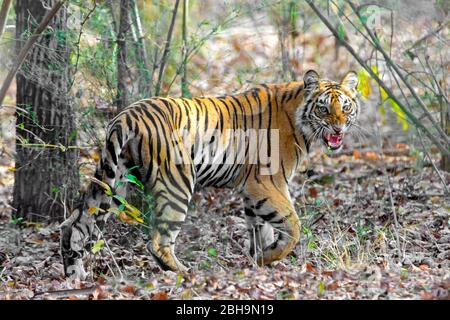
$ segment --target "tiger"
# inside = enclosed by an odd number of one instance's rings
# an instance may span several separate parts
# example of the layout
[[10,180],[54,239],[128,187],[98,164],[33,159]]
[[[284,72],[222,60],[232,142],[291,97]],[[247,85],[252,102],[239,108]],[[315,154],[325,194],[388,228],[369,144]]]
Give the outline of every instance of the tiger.
[[[152,227],[147,249],[162,269],[186,273],[189,269],[175,255],[176,239],[186,218],[188,207],[195,191],[205,187],[231,188],[242,196],[244,213],[249,237],[249,254],[260,267],[287,257],[299,241],[301,230],[300,221],[288,189],[290,182],[302,161],[306,159],[314,141],[328,150],[340,150],[344,138],[356,123],[359,111],[357,95],[358,76],[351,70],[338,82],[322,79],[316,71],[310,70],[303,75],[302,80],[278,84],[260,84],[242,93],[214,97],[196,97],[188,98],[154,97],[135,102],[116,115],[108,124],[105,142],[94,176],[98,183],[92,182],[71,214],[62,224],[60,243],[65,275],[85,279],[87,275],[83,263],[84,256],[100,238],[102,229],[111,213],[111,206],[120,206],[120,200],[105,193],[105,185],[122,197],[126,197],[126,173],[130,170],[142,183],[155,200]],[[100,208],[93,215],[92,208]]]

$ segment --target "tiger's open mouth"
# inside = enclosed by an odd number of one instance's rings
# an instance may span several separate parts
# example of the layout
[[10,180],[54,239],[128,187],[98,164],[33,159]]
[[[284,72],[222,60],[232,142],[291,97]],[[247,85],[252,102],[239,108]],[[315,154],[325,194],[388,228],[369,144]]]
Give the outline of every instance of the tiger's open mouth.
[[330,149],[335,150],[341,147],[343,138],[343,134],[331,134],[326,132],[326,133],[323,134],[323,138],[325,143]]

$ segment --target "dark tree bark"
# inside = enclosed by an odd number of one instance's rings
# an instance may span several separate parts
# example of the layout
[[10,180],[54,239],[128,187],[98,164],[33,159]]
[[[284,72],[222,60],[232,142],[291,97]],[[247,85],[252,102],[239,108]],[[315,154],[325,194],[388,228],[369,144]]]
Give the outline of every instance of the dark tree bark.
[[127,84],[126,86],[127,73],[126,40],[126,36],[130,27],[130,21],[129,21],[131,6],[130,0],[120,0],[120,15],[119,28],[117,38],[118,49],[117,70],[117,107],[119,112],[127,106]]
[[[79,180],[77,163],[78,153],[77,148],[65,148],[76,145],[75,119],[69,85],[69,50],[67,44],[67,12],[64,5],[55,16],[29,53],[16,77],[17,87],[17,106],[28,111],[27,113],[17,112],[16,166],[13,199],[13,206],[17,209],[16,216],[35,221],[59,221],[63,219],[76,196],[79,185]],[[56,1],[52,0],[39,1],[33,0],[16,1],[16,36],[19,40],[16,47],[18,53],[26,39]]]

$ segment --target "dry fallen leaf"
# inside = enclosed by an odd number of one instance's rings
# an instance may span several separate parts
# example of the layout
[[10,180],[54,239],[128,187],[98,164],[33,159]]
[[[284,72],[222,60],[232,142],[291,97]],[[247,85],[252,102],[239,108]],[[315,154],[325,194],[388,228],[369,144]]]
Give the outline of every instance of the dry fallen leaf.
[[93,296],[93,300],[101,300],[108,299],[109,296],[107,292],[102,289],[101,287],[97,287],[94,291],[92,295]]
[[326,289],[329,290],[334,290],[338,288],[339,286],[338,282],[336,281],[332,281],[332,282],[326,285]]
[[363,158],[367,160],[375,161],[379,160],[379,158],[378,154],[373,151],[367,151],[367,152],[363,154]]
[[136,287],[134,285],[130,284],[128,285],[127,285],[121,289],[121,291],[126,293],[133,294],[135,293],[136,289]]
[[406,149],[410,147],[406,144],[402,143],[397,143],[395,146],[395,148],[400,149]]
[[316,188],[314,187],[312,187],[308,189],[309,195],[313,198],[317,198],[318,194],[318,192]]
[[155,293],[152,297],[152,300],[168,300],[168,296],[167,292],[163,291]]
[[421,299],[424,300],[433,300],[433,298],[434,298],[432,293],[424,291],[424,292],[421,293]]
[[180,295],[180,298],[183,300],[191,300],[193,295],[192,294],[192,290],[189,288],[184,290],[183,291]]
[[313,264],[307,263],[306,264],[306,270],[310,272],[314,273],[316,272],[315,268],[311,265]]

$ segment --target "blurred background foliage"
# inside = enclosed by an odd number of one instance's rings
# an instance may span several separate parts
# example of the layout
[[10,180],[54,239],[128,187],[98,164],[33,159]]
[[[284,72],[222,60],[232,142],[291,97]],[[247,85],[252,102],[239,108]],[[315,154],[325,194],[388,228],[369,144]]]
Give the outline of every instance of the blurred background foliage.
[[[216,95],[241,91],[257,83],[299,80],[307,69],[315,69],[325,77],[337,80],[350,69],[357,70],[363,106],[362,125],[367,130],[358,145],[363,146],[378,132],[393,143],[418,139],[409,120],[399,107],[330,33],[305,1],[275,0],[245,1],[239,0],[218,1],[130,0],[125,34],[126,50],[126,77],[120,80],[126,84],[127,104],[158,93],[171,96]],[[445,1],[378,1],[372,5],[368,3],[361,12],[364,19],[356,19],[347,2],[342,0],[314,2],[337,29],[340,38],[350,43],[377,74],[384,79],[397,94],[401,95],[400,88],[380,55],[367,40],[362,23],[370,24],[383,47],[400,67],[437,121],[442,118],[442,108],[448,106],[437,89],[448,92],[448,16],[449,4]],[[115,115],[118,95],[117,86],[118,37],[122,0],[87,1],[71,0],[67,2],[69,18],[67,34],[58,35],[67,38],[71,50],[70,59],[73,82],[71,87],[78,116],[76,120],[80,146],[101,147],[105,124]],[[15,11],[10,8],[5,33],[0,41],[0,78],[4,77],[13,62],[15,37],[14,33]],[[14,122],[2,121],[2,138],[12,138]],[[4,104],[14,104],[15,88],[13,83]],[[176,5],[178,8],[172,31],[170,27]],[[12,109],[1,109],[2,116],[11,115]],[[162,64],[165,66],[160,84],[158,78]],[[57,68],[58,58],[48,62]],[[170,31],[172,35],[168,47],[166,44]],[[409,105],[413,113],[417,110],[417,106]],[[49,28],[46,32],[60,32]],[[435,73],[431,78],[429,68]],[[37,76],[35,81],[45,81]],[[429,125],[424,117],[420,120]],[[81,150],[89,153],[90,148]]]

